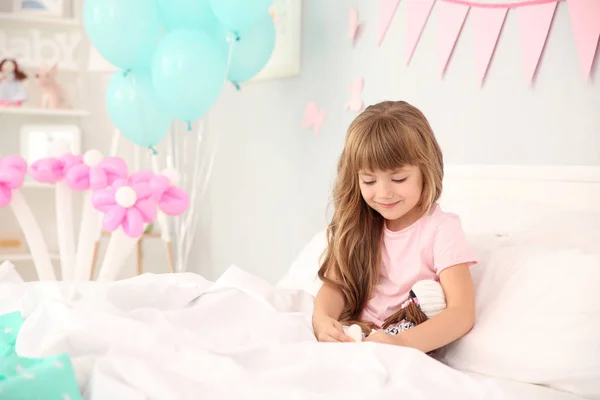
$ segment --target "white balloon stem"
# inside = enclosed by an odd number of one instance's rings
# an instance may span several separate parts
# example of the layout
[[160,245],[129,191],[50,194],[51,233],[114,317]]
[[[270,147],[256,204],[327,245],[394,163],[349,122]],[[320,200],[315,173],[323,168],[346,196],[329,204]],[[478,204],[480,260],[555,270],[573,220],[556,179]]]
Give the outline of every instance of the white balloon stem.
[[62,281],[69,281],[73,280],[75,269],[75,250],[73,226],[72,199],[72,192],[65,182],[57,182],[55,189],[55,204],[57,223],[57,232],[61,266]]
[[83,211],[78,240],[75,276],[75,280],[80,281],[86,281],[90,280],[93,259],[94,257],[94,249],[97,238],[100,236],[102,227],[101,220],[102,214],[94,208],[91,200],[92,192],[88,190],[85,194],[84,199]]
[[[159,225],[161,232],[161,237],[166,245],[171,242],[171,237],[168,223],[166,217],[166,215],[159,210],[157,214],[157,218],[156,219]],[[160,174],[160,168],[158,160],[158,156],[155,154],[151,154],[151,162],[152,168],[154,173],[158,175]]]
[[40,281],[56,281],[54,269],[50,259],[48,249],[40,228],[31,210],[19,190],[14,190],[12,194],[11,206],[15,216],[22,229],[27,243]]
[[132,238],[128,236],[120,228],[112,233],[97,280],[100,281],[112,281],[116,280],[125,262],[134,249],[140,238]]
[[120,131],[117,129],[115,129],[112,139],[111,144],[109,155],[112,157],[115,157],[117,153],[118,149],[119,142],[120,136]]

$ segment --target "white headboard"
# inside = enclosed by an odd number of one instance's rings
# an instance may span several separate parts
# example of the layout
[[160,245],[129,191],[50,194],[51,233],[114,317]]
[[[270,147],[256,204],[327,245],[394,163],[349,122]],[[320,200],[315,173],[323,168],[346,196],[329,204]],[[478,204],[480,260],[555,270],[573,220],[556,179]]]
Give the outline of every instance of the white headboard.
[[513,231],[552,231],[578,229],[596,226],[600,228],[600,167],[590,166],[552,166],[446,165],[443,192],[440,202],[443,209],[460,215],[465,231],[472,233],[496,233],[501,234]]

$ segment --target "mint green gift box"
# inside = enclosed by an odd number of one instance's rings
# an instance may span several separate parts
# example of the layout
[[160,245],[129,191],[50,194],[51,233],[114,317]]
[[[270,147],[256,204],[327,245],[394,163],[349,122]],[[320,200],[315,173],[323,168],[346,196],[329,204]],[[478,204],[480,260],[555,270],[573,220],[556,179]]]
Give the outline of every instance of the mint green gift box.
[[43,358],[28,358],[18,356],[15,351],[16,338],[23,322],[20,312],[0,315],[0,400],[82,400],[78,387],[71,361],[67,353]]

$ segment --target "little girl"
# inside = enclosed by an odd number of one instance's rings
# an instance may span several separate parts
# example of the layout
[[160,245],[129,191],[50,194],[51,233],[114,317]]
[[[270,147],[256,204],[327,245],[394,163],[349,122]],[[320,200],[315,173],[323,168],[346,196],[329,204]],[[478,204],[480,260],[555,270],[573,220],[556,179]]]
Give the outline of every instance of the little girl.
[[[366,108],[350,125],[338,166],[338,175],[333,192],[334,214],[327,231],[328,244],[319,273],[323,284],[317,295],[313,315],[313,328],[318,341],[340,342],[353,341],[342,328],[354,323],[361,325],[368,341],[412,347],[428,353],[464,336],[474,324],[474,290],[469,267],[478,260],[467,244],[458,216],[442,211],[437,202],[442,192],[443,156],[428,121],[419,110],[407,103],[386,101]],[[407,299],[414,282],[431,278],[440,282],[446,298],[446,310],[409,330],[395,329],[396,335],[382,329],[389,317],[396,313]]]

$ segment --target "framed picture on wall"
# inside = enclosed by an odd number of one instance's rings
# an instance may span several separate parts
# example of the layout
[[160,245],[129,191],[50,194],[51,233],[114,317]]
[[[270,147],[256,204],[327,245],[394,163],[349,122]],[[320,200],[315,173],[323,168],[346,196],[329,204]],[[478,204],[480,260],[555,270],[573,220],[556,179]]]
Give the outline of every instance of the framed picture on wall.
[[276,41],[272,56],[265,68],[256,76],[251,80],[259,80],[274,79],[299,75],[301,70],[301,40],[302,28],[301,24],[302,16],[302,0],[273,0],[271,11],[271,15],[274,20],[276,29]]
[[41,158],[56,156],[58,142],[63,141],[69,148],[73,154],[80,154],[81,150],[81,133],[78,125],[23,125],[21,129],[20,138],[20,150],[21,155],[29,164]]
[[62,17],[64,12],[64,0],[13,0],[14,3],[13,12],[21,14],[28,14],[37,16],[41,16]]

